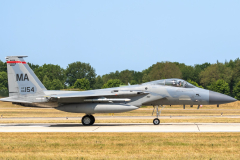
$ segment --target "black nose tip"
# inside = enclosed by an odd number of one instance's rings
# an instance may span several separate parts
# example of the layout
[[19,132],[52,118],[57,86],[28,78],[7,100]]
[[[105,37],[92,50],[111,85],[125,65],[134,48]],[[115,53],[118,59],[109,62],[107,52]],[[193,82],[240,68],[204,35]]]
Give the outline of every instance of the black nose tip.
[[226,95],[219,93],[211,91],[209,91],[209,104],[221,104],[233,102],[237,101],[236,99]]

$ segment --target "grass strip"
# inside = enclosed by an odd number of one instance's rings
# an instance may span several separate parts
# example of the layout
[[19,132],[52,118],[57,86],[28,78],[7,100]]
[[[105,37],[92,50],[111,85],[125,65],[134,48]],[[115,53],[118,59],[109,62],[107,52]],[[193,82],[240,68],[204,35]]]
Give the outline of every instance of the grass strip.
[[77,159],[238,159],[240,156],[240,145],[239,141],[240,137],[240,133],[0,133],[0,159]]

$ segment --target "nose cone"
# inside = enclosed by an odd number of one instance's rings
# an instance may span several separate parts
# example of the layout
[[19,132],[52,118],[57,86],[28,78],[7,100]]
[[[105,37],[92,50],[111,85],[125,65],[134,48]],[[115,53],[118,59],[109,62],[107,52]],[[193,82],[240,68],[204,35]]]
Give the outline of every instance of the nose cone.
[[237,101],[236,99],[226,95],[219,93],[211,91],[209,91],[209,104],[221,104],[233,102]]

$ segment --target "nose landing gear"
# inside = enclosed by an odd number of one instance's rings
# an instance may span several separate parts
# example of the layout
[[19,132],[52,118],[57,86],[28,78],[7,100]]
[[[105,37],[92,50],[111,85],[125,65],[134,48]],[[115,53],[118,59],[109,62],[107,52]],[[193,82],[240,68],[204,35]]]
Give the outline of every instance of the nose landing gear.
[[159,125],[160,124],[160,120],[157,118],[156,117],[153,121],[154,126],[155,125]]
[[82,117],[82,124],[85,126],[89,126],[94,124],[95,120],[94,116],[90,115],[84,115],[86,116]]
[[159,105],[162,107],[159,112],[158,107],[160,106],[157,105],[152,107],[154,107],[152,114],[152,116],[155,110],[156,107],[156,114],[157,118],[154,119],[153,122],[154,125],[159,125],[160,123],[160,119],[159,121],[158,116],[160,116],[162,109],[166,106]]

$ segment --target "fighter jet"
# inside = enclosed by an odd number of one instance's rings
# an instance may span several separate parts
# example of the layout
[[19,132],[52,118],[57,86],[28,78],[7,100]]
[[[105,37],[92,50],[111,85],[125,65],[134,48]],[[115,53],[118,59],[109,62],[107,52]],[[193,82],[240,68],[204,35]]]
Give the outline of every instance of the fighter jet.
[[47,107],[54,107],[55,109],[67,112],[81,113],[85,113],[86,115],[82,117],[82,124],[88,126],[94,124],[95,120],[93,114],[100,113],[119,113],[138,109],[142,106],[153,106],[156,111],[156,117],[153,121],[154,126],[160,124],[160,120],[158,119],[159,113],[158,107],[161,106],[162,108],[166,105],[183,105],[184,110],[186,105],[198,105],[198,109],[200,105],[217,105],[236,101],[236,99],[226,95],[197,87],[181,79],[174,78],[172,79],[165,79],[153,81],[136,85],[130,85],[121,87],[83,91],[74,91],[52,90],[47,90],[28,65],[23,58],[28,56],[6,56],[8,77],[9,97],[0,99],[1,101],[10,102],[24,106]]

